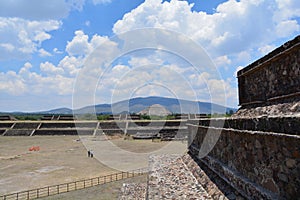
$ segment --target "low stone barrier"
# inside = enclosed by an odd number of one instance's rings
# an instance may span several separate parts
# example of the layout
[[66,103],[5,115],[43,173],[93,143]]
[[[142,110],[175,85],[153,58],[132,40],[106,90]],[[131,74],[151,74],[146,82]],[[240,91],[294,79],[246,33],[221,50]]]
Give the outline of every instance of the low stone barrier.
[[0,123],[0,128],[11,128],[14,124],[15,123]]
[[104,133],[109,135],[120,134],[125,134],[133,135],[139,132],[156,132],[161,134],[165,138],[174,138],[179,132],[186,137],[187,132],[187,128],[185,125],[186,121],[175,120],[169,121],[134,121],[127,121],[121,120],[123,121],[70,121],[66,122],[56,121],[33,121],[1,122],[0,125],[0,130],[1,135],[10,136],[22,136],[29,135],[27,136],[40,135],[99,135]]
[[25,122],[23,123],[15,123],[15,126],[14,124],[13,129],[34,129],[38,128],[38,127],[40,123],[38,123],[34,122],[34,123],[29,122]]
[[32,130],[28,129],[9,129],[5,132],[4,136],[30,136],[33,131],[33,128]]
[[77,134],[84,135],[93,135],[94,131],[93,129],[85,129],[87,130],[82,129],[79,131],[75,129],[40,129],[35,131],[33,135],[79,135]]
[[126,127],[126,122],[120,121],[116,122],[118,121],[110,121],[106,122],[100,122],[99,126],[99,130],[100,128],[103,129],[121,129]]
[[210,126],[222,128],[229,128],[241,130],[247,130],[258,131],[271,132],[288,134],[295,135],[300,135],[300,116],[284,116],[280,117],[276,116],[272,117],[273,116],[261,116],[263,117],[247,118],[210,118],[194,120],[189,120],[188,123],[196,125],[205,126]]
[[[236,188],[250,198],[278,199],[277,198],[293,199],[299,195],[300,191],[300,136],[266,132],[240,130],[216,128],[196,125],[189,125],[190,134],[196,128],[198,129],[194,138],[189,138],[190,144],[189,150],[195,158],[199,159],[205,163],[213,170]],[[209,133],[211,137],[217,137],[219,131],[221,134],[216,144],[210,153],[205,158],[199,158],[199,151],[207,134],[208,129],[210,129]]]

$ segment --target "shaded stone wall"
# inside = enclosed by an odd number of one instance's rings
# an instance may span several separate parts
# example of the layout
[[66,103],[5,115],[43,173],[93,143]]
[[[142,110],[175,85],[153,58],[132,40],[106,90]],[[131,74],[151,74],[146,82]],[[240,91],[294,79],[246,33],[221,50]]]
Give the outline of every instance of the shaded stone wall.
[[274,198],[295,199],[299,197],[300,191],[300,136],[283,134],[253,131],[247,131],[228,129],[215,128],[195,125],[189,125],[189,133],[194,131],[190,129],[196,128],[197,132],[194,134],[195,138],[189,138],[190,144],[190,151],[194,157],[198,157],[198,152],[207,134],[208,129],[211,129],[210,135],[214,133],[221,130],[221,134],[219,139],[210,153],[205,158],[198,158],[206,163],[212,169],[225,179],[229,181],[234,187],[245,193],[245,196],[263,198],[269,197]]
[[273,51],[267,55],[248,66],[238,72],[239,98],[239,103],[243,108],[268,105],[276,103],[282,103],[296,101],[300,101],[300,35],[293,40],[286,43]]
[[[271,117],[263,116],[265,117],[249,118],[225,118],[207,119],[193,120],[189,120],[189,123],[196,125],[206,126],[210,126],[210,124],[215,124],[214,127],[238,129],[239,130],[243,130],[262,131],[279,133],[295,135],[300,135],[300,117],[294,116]],[[215,126],[219,124],[221,126]]]

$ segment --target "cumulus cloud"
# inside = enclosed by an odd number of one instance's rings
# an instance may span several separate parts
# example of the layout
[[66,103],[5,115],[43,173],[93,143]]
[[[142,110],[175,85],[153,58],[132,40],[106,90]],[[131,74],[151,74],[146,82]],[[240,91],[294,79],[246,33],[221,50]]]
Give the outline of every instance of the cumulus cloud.
[[[30,21],[18,18],[6,18],[0,17],[0,30],[1,28],[0,35],[1,40],[0,43],[0,60],[21,59],[27,58],[29,56],[33,53],[38,51],[38,47],[40,46],[42,42],[51,38],[50,32],[57,29],[61,26],[60,22],[55,20],[43,21]],[[45,52],[39,52],[44,55]]]
[[64,70],[62,68],[58,67],[57,67],[51,63],[47,61],[48,62],[42,63],[40,64],[40,68],[42,72],[44,72],[48,74],[63,74],[64,72]]
[[[0,76],[1,78],[0,85],[1,83],[0,91],[8,93],[11,95],[35,94],[36,95],[52,94],[65,95],[71,95],[73,91],[73,85],[79,70],[81,70],[88,54],[97,48],[99,44],[103,44],[101,50],[104,52],[110,52],[110,48],[115,45],[106,37],[102,37],[98,35],[95,35],[89,40],[88,36],[82,31],[76,31],[72,40],[68,43],[66,48],[68,54],[59,61],[57,65],[54,64],[48,61],[40,63],[39,67],[41,71],[35,70],[37,66],[33,67],[31,63],[27,62],[20,69],[18,72],[11,71],[5,72],[1,72]],[[44,56],[50,56],[51,54],[42,48],[37,51]],[[114,75],[118,71],[120,73],[124,73],[121,65],[114,68]],[[0,46],[9,50],[15,50],[9,44],[5,43]],[[92,70],[91,74],[97,78],[98,73],[94,73]],[[58,49],[52,50],[57,53],[60,53]],[[38,27],[38,23],[33,25]],[[82,47],[81,52],[79,47]]]
[[68,42],[67,46],[66,47],[66,53],[67,51],[69,55],[74,56],[83,56],[87,54],[91,51],[88,39],[89,39],[87,34],[86,36],[83,31],[79,30],[75,32],[75,37],[71,40],[73,41]]
[[41,57],[47,57],[52,56],[51,53],[50,53],[44,49],[42,48],[38,50],[40,58]]
[[237,53],[253,48],[258,48],[263,44],[270,43],[280,38],[290,36],[299,30],[299,25],[297,21],[291,18],[300,17],[300,12],[295,12],[300,9],[299,1],[295,0],[286,1],[278,0],[272,0],[268,1],[264,0],[244,0],[238,1],[234,0],[230,0],[219,5],[216,9],[215,13],[210,14],[200,11],[201,12],[192,11],[192,5],[185,1],[171,0],[170,2],[159,0],[146,0],[145,2],[130,12],[124,15],[123,19],[116,22],[113,28],[114,33],[120,33],[138,28],[153,27],[170,29],[185,34],[204,46],[212,56],[219,56]]
[[109,38],[106,36],[103,37],[96,34],[89,40],[89,36],[82,31],[83,30],[77,30],[76,32],[75,30],[75,35],[72,40],[67,42],[66,51],[69,55],[74,56],[84,57],[87,56],[95,50],[100,45],[106,45],[104,44],[110,45]]
[[40,66],[41,70],[48,75],[44,75],[44,76],[33,71],[31,71],[32,65],[28,62],[17,72],[12,71],[4,72],[0,72],[0,90],[1,92],[16,96],[27,94],[28,95],[47,95],[52,94],[64,95],[72,93],[74,78],[68,78],[58,74],[63,72],[62,71],[49,62],[43,63]]

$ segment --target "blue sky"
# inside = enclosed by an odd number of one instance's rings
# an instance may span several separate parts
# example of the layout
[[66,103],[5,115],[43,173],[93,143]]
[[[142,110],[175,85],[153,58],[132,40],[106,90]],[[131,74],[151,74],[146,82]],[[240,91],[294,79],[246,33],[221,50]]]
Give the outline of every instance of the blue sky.
[[[0,2],[0,111],[35,111],[74,106],[74,92],[85,91],[91,86],[91,93],[87,96],[81,92],[79,103],[75,107],[83,106],[91,103],[109,103],[135,96],[148,96],[157,95],[218,103],[234,107],[238,107],[236,71],[256,60],[300,33],[300,0],[219,0],[213,1],[193,0],[187,1],[171,0],[167,1],[153,0],[59,0],[52,1],[44,0],[8,0]],[[174,55],[175,51],[187,52],[191,55],[200,51],[191,48],[191,40],[200,46],[207,54],[214,66],[206,64],[204,68],[197,66],[192,66],[191,61],[183,59],[182,55]],[[156,48],[150,49],[142,49],[113,57],[117,55],[113,51],[125,52],[119,49],[122,43],[130,41],[147,43],[147,39],[156,44]],[[151,31],[137,31],[145,28],[153,28],[160,29],[160,38],[154,38],[150,35]],[[97,66],[87,73],[86,66],[92,58],[102,58],[97,62]],[[169,39],[163,39],[164,29],[171,35]],[[178,40],[182,35],[190,42],[182,43]],[[81,80],[82,72],[88,80]],[[109,58],[113,60],[108,66],[106,62]],[[208,58],[199,56],[199,60]]]

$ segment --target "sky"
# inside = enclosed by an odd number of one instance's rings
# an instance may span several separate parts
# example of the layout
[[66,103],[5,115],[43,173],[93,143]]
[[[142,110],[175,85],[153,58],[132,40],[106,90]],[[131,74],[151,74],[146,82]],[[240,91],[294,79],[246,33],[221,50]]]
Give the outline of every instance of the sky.
[[0,2],[0,111],[40,111],[63,107],[76,108],[86,105],[108,103],[139,96],[161,96],[216,103],[237,108],[238,100],[236,72],[284,43],[300,34],[300,0],[217,0],[213,1],[197,0],[180,1],[176,0],[52,0],[7,0]]

